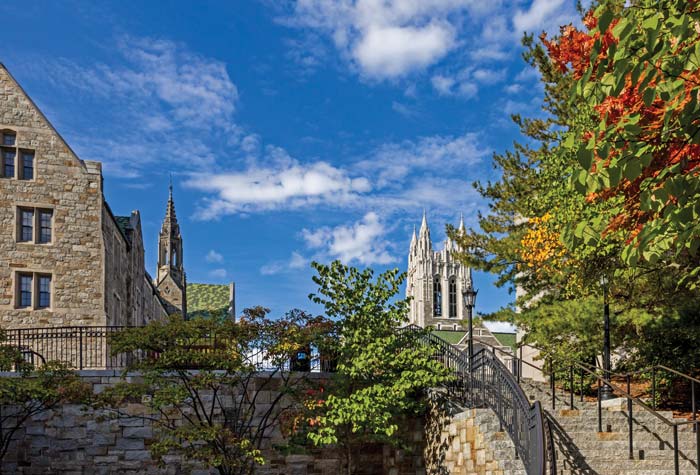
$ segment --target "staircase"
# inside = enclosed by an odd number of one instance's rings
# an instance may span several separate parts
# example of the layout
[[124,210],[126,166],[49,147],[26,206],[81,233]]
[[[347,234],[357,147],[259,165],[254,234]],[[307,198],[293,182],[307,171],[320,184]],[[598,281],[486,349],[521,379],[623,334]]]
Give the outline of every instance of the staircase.
[[[530,400],[539,400],[550,423],[554,445],[556,449],[556,466],[558,475],[594,475],[675,475],[673,428],[652,414],[635,405],[633,409],[633,458],[630,459],[628,418],[626,399],[605,402],[602,411],[602,432],[598,432],[598,402],[580,402],[578,396],[574,397],[574,409],[570,409],[570,394],[561,390],[556,395],[556,409],[552,410],[552,398],[549,384],[523,379],[520,385]],[[698,458],[698,434],[693,432],[692,424],[678,426],[678,466],[680,475],[700,475],[696,462]],[[673,421],[673,414],[669,411],[657,411],[661,415]]]

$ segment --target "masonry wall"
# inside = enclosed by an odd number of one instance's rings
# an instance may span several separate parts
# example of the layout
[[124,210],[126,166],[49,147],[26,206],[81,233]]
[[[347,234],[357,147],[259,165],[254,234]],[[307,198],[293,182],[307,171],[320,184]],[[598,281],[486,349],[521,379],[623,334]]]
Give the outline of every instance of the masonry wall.
[[[109,418],[105,412],[74,404],[66,404],[56,410],[47,412],[34,417],[24,425],[13,441],[2,466],[2,473],[33,474],[94,474],[121,473],[178,474],[191,473],[199,475],[217,472],[195,463],[185,462],[177,455],[165,457],[166,467],[157,467],[148,449],[153,437],[153,428],[149,422],[137,416],[145,414],[145,408],[140,404],[128,404],[123,411],[136,417]],[[413,449],[408,451],[375,444],[358,447],[353,451],[358,475],[425,475],[422,453],[423,441],[421,420],[406,421],[405,428],[413,442]],[[338,475],[344,471],[344,453],[339,450],[310,448],[303,453],[286,454],[273,450],[273,446],[286,444],[277,427],[263,443],[264,453],[269,462],[255,470],[258,475]],[[80,371],[84,381],[90,384],[94,392],[99,392],[120,380],[120,371]],[[261,407],[275,395],[271,390],[258,396]],[[13,375],[0,373],[0,378]]]
[[[34,150],[34,179],[0,178],[0,327],[13,327],[72,325],[104,325],[104,299],[103,250],[101,227],[102,213],[102,181],[100,163],[80,161],[0,64],[0,130],[15,131],[18,149]],[[19,272],[31,273],[35,272],[52,274],[52,300],[50,308],[41,310],[17,309],[16,280]],[[53,210],[52,242],[45,244],[17,243],[17,210],[20,206]]]

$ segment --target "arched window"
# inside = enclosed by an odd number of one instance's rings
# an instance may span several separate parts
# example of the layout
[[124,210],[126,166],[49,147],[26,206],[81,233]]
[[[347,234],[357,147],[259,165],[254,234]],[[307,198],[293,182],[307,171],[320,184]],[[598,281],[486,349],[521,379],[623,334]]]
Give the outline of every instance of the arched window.
[[456,280],[453,276],[449,281],[449,318],[457,318],[457,297]]
[[434,281],[433,290],[433,296],[434,316],[438,317],[442,316],[442,293],[441,284],[438,276],[436,276]]

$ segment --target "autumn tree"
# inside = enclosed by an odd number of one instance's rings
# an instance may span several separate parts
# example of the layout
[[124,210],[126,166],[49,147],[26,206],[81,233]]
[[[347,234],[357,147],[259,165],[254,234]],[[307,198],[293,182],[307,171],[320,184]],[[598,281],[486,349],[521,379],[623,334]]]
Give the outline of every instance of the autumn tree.
[[594,112],[594,122],[586,127],[571,128],[565,141],[566,147],[575,153],[582,168],[571,180],[580,191],[586,193],[588,203],[609,203],[610,211],[603,219],[589,220],[576,229],[575,238],[586,240],[620,232],[625,236],[625,244],[621,257],[630,267],[642,263],[683,269],[680,285],[695,288],[700,268],[700,38],[700,3],[695,0],[636,0],[628,4],[617,0],[603,2],[585,15],[583,31],[571,26],[563,28],[559,38],[543,40],[556,67],[574,79],[571,102],[584,101]]

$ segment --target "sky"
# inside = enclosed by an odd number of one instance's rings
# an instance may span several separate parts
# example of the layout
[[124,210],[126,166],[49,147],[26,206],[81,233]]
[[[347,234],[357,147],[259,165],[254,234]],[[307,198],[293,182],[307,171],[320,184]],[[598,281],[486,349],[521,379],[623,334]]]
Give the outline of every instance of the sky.
[[[488,212],[488,203],[473,189],[472,182],[498,179],[491,154],[507,151],[520,136],[509,115],[541,115],[542,88],[537,74],[522,60],[521,33],[553,32],[576,19],[574,0],[351,0],[73,1],[1,1],[0,58],[82,160],[102,161],[107,201],[117,216],[141,210],[147,269],[155,275],[158,231],[165,212],[170,174],[184,242],[184,262],[189,282],[237,283],[237,309],[261,304],[279,315],[292,308],[320,311],[306,297],[314,290],[310,261],[329,262],[334,259],[359,267],[406,269],[410,236],[425,210],[436,250],[443,245],[446,223],[457,224],[462,213],[467,227],[477,226],[478,212]],[[477,312],[492,312],[514,300],[507,288],[496,288],[490,275],[476,272]]]

